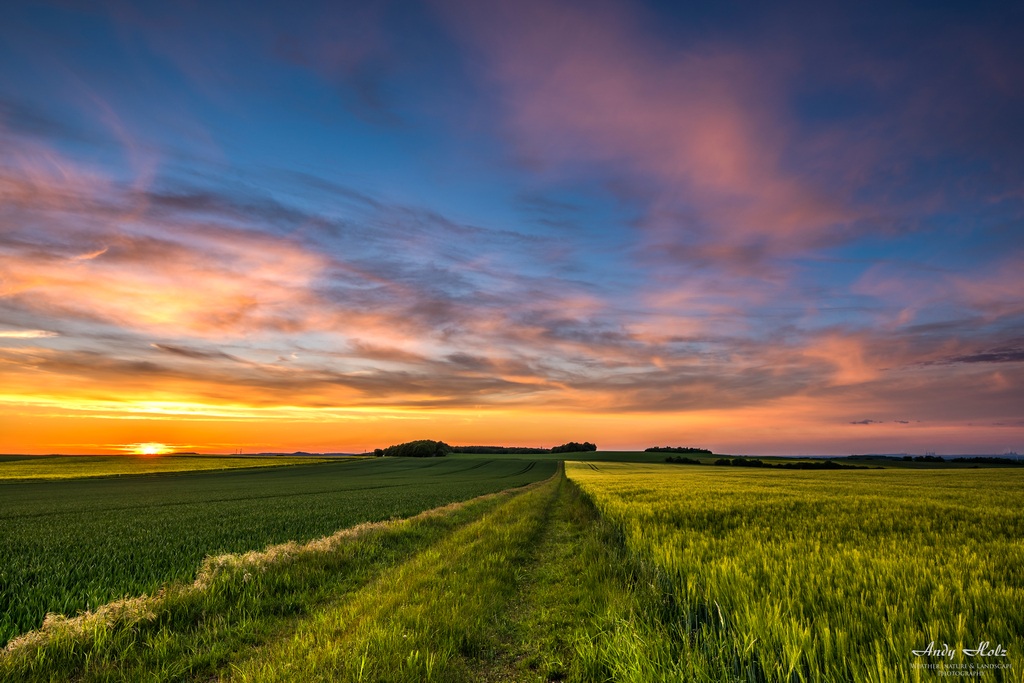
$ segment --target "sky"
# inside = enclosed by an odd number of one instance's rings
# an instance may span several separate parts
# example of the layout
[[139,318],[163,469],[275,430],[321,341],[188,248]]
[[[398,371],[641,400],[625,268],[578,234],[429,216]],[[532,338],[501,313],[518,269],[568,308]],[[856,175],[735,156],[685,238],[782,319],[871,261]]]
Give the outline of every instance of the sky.
[[145,450],[357,452],[424,437],[459,445],[551,446],[586,439],[607,450],[683,445],[752,454],[993,453],[1024,450],[1024,20],[1022,3],[798,3],[428,0],[424,2],[5,2],[0,23],[0,453],[113,453]]

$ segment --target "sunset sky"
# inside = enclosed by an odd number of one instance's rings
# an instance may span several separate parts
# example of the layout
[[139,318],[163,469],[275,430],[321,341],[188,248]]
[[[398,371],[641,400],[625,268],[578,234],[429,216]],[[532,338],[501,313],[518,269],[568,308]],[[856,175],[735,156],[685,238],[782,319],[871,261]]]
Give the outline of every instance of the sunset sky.
[[1024,5],[1018,3],[780,3],[504,2],[111,2],[5,2],[0,23],[0,453],[129,453],[139,443],[197,452],[360,451],[422,437],[467,444],[543,446],[588,439],[604,450],[690,444],[725,453],[792,454],[1024,452]]

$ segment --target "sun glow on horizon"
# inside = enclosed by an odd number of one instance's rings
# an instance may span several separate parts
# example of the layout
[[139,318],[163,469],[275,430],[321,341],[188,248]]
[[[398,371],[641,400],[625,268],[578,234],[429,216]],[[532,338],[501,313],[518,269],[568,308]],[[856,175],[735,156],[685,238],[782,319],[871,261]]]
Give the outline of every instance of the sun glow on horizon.
[[121,448],[128,453],[133,455],[148,456],[165,455],[172,452],[174,449],[166,444],[154,442],[148,442],[146,443],[127,444]]

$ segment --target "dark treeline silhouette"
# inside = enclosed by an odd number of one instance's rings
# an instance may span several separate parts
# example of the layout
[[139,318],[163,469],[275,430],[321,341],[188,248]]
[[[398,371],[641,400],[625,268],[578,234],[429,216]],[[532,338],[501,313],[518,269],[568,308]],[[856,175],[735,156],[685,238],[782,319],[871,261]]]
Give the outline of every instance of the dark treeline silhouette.
[[598,447],[594,444],[589,442],[585,442],[582,444],[575,442],[570,442],[559,446],[554,447],[549,451],[552,453],[570,453],[592,451],[596,451]]
[[669,456],[664,459],[666,463],[699,465],[703,464],[698,460],[677,456],[673,458]]
[[988,457],[960,457],[952,459],[950,462],[959,463],[984,464],[998,464],[1016,466],[1024,466],[1024,461],[1022,461],[1005,458],[986,456]]
[[[1024,462],[1007,458],[1003,458],[990,456],[980,456],[978,457],[962,457],[952,458],[948,462],[959,463],[982,464],[998,464],[1016,466],[1024,466]],[[911,456],[907,455],[902,458],[903,461],[923,462],[947,462],[942,456],[927,455],[923,456]]]
[[451,446],[452,452],[457,453],[488,454],[546,454],[551,452],[551,449],[543,448],[521,447],[486,446]]
[[392,457],[442,457],[453,451],[448,444],[440,441],[426,440],[417,440],[410,442],[391,446],[383,449],[375,449],[374,455],[379,457],[383,456]]
[[727,458],[723,458],[715,461],[714,465],[725,466],[779,468],[803,470],[827,470],[850,469],[873,469],[866,466],[844,465],[830,460],[825,462],[804,462],[784,463],[776,464],[766,463],[758,459],[754,459],[736,458],[731,460]]
[[597,450],[596,444],[588,442],[581,443],[571,442],[550,449],[540,448],[492,446],[450,446],[442,441],[419,440],[391,446],[383,449],[379,448],[374,450],[374,456],[403,457],[435,457],[444,456],[451,453],[488,454],[532,454],[571,453]]
[[551,449],[532,449],[511,445],[452,445],[452,453],[478,453],[486,456],[515,455],[523,455],[551,453],[581,453],[585,451],[597,451],[597,446],[589,441],[578,443],[574,441],[555,446]]
[[712,451],[707,449],[691,447],[652,447],[645,449],[645,452],[682,453],[688,453],[708,455],[713,455]]

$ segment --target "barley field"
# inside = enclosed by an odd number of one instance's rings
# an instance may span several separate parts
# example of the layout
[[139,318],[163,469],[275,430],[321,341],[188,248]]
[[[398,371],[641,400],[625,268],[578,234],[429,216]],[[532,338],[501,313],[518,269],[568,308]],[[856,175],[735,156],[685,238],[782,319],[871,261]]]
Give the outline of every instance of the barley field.
[[[666,465],[576,462],[567,464],[567,473],[592,500],[606,520],[618,529],[631,553],[649,565],[664,597],[661,621],[638,633],[639,642],[606,657],[633,660],[634,669],[616,680],[801,681],[915,681],[974,672],[972,680],[1021,681],[1024,664],[1024,473],[1013,470],[758,471]],[[930,646],[957,650],[953,658],[914,655]],[[1008,655],[968,656],[961,650],[994,650],[998,643]]]

